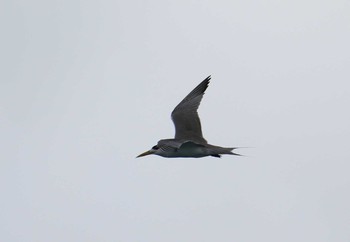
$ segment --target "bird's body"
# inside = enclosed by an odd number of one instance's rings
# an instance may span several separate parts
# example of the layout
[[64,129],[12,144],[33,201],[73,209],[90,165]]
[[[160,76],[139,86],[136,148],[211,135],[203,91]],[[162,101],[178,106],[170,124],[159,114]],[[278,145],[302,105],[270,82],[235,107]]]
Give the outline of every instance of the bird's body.
[[[161,149],[160,156],[171,158],[182,157],[193,157],[198,158],[208,156],[220,157],[220,154],[233,154],[231,151],[235,148],[225,148],[204,143],[203,144],[192,142],[194,141],[186,140],[165,139],[159,141],[157,145],[158,149]],[[157,152],[154,153],[157,154]]]
[[171,115],[176,130],[174,139],[164,139],[159,141],[157,145],[153,146],[152,149],[141,154],[137,157],[141,157],[146,155],[153,154],[169,158],[184,157],[193,157],[198,158],[208,156],[220,157],[223,154],[240,155],[232,152],[235,148],[226,148],[209,144],[207,142],[203,137],[202,133],[200,120],[197,111],[204,94],[204,92],[207,88],[211,77],[209,76],[204,80],[194,89],[176,106]]

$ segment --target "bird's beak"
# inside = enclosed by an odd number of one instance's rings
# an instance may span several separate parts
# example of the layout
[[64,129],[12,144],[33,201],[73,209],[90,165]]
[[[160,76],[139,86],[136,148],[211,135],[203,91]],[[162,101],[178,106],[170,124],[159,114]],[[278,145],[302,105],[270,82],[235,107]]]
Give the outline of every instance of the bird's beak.
[[152,154],[154,154],[154,151],[150,150],[148,151],[147,151],[137,156],[136,158],[141,157]]

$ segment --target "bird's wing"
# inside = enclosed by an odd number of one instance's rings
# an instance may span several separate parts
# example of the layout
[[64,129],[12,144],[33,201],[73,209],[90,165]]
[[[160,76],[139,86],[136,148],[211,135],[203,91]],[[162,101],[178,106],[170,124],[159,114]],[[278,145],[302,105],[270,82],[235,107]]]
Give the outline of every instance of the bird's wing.
[[176,106],[171,115],[173,121],[175,126],[175,139],[183,139],[196,141],[202,143],[206,143],[206,141],[203,137],[202,133],[200,120],[197,111],[204,94],[204,93],[208,86],[211,76],[209,76],[204,80],[195,88]]

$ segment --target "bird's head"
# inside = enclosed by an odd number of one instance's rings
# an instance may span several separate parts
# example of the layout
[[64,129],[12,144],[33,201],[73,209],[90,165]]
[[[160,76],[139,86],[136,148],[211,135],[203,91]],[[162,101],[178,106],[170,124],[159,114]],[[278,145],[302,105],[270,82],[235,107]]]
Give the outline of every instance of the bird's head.
[[156,145],[154,146],[149,150],[137,156],[136,158],[141,157],[148,155],[154,154],[158,154],[159,147]]

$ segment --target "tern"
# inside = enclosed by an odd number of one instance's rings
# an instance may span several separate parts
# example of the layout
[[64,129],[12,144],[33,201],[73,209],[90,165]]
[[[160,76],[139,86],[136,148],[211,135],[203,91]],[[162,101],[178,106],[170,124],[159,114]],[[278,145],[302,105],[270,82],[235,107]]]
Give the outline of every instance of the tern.
[[232,152],[236,148],[228,148],[212,145],[207,143],[202,134],[201,125],[197,110],[203,97],[204,93],[208,86],[212,76],[208,76],[183,99],[175,108],[172,112],[171,117],[175,126],[175,137],[172,139],[162,139],[154,146],[149,150],[137,156],[136,158],[153,154],[168,158],[187,157],[191,157],[198,158],[207,156],[211,156],[220,158],[222,154],[235,155],[241,155]]

